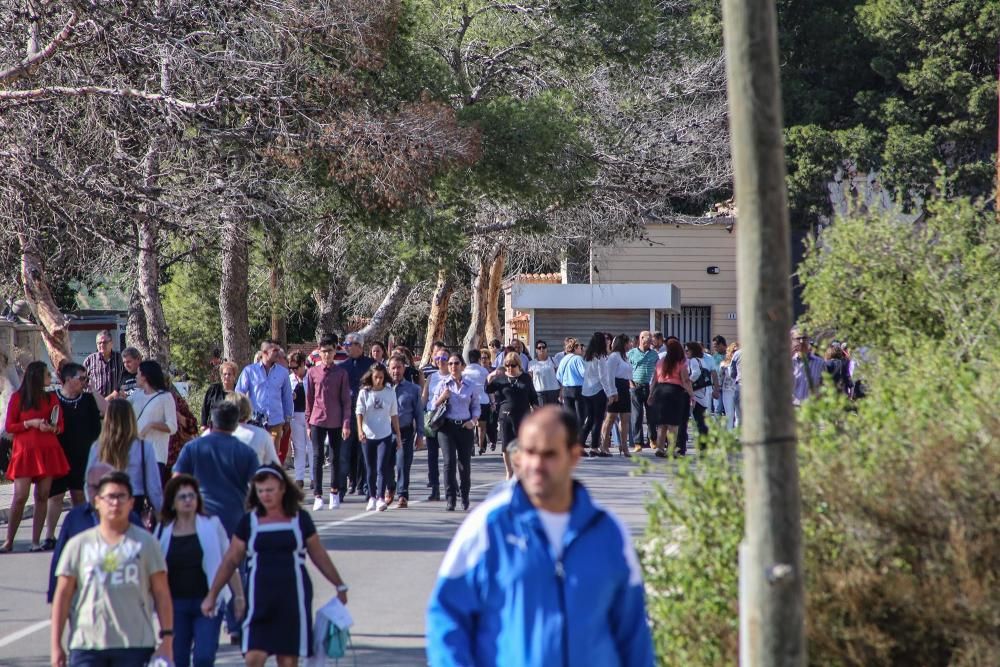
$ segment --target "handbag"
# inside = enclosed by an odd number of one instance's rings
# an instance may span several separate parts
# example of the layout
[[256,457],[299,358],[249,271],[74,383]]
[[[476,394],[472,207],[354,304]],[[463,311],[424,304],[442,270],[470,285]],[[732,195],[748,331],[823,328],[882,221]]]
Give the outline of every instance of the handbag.
[[143,525],[148,531],[152,531],[156,524],[155,511],[149,498],[146,474],[145,455],[145,441],[140,439],[141,453],[141,462],[143,489],[144,492],[142,498],[141,506],[135,509],[139,515]]
[[713,382],[711,377],[711,373],[706,371],[703,365],[699,363],[700,372],[698,377],[692,384],[692,390],[695,391],[706,388],[713,385]]
[[325,644],[326,652],[326,657],[336,659],[343,658],[346,654],[348,649],[351,645],[350,630],[340,628],[335,623],[329,623],[327,631],[327,635]]
[[425,436],[430,437],[434,437],[443,424],[445,420],[448,402],[446,402],[434,408],[433,411],[425,413],[425,419],[424,426]]

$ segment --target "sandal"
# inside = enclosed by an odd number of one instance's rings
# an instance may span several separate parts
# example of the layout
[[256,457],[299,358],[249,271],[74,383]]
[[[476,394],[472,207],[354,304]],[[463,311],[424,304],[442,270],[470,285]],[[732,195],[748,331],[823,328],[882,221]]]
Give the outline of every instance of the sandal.
[[34,544],[29,548],[29,552],[34,553],[42,552],[45,550],[43,546],[44,545]]
[[654,451],[654,455],[659,458],[666,458],[669,456],[668,455],[665,449],[657,449]]
[[11,545],[3,544],[5,545],[0,545],[0,553],[9,553],[13,552],[13,546]]

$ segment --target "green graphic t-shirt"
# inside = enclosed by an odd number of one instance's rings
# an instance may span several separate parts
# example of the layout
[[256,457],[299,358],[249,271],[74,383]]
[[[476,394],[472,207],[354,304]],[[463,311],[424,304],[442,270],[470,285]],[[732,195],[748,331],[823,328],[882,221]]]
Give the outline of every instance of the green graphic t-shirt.
[[157,642],[152,620],[154,605],[150,583],[151,574],[166,571],[166,564],[158,542],[150,533],[131,524],[121,542],[113,546],[104,541],[97,526],[72,538],[66,545],[57,567],[56,575],[76,578],[77,586],[70,612],[71,634],[69,649],[155,648]]

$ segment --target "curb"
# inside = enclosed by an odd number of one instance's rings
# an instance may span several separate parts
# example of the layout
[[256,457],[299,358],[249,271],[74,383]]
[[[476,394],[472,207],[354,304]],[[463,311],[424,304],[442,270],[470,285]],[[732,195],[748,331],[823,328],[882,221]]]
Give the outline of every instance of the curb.
[[[9,521],[9,514],[10,510],[9,506],[4,508],[0,509],[0,525],[6,525]],[[26,505],[22,517],[22,522],[26,519],[32,518],[34,513],[34,504]],[[68,499],[64,499],[62,509],[63,512],[73,507]]]

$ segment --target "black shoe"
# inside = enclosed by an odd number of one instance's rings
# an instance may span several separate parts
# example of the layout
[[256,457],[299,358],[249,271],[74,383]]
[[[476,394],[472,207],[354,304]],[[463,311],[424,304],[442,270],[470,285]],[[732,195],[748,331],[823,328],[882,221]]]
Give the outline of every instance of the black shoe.
[[368,497],[368,494],[367,489],[362,488],[358,488],[360,489],[357,489],[356,495],[361,496]]
[[463,510],[468,510],[470,505],[469,499],[467,498],[463,498],[462,501],[462,506]]
[[454,498],[450,498],[447,500],[446,509],[448,511],[454,511],[456,507],[456,501]]
[[435,489],[427,496],[426,501],[440,501],[441,499],[439,491]]
[[56,544],[56,540],[52,538],[48,538],[43,541],[41,546],[43,551],[51,551],[55,549]]
[[242,638],[241,634],[235,633],[230,633],[230,644],[234,646],[241,646],[242,642]]
[[492,452],[496,451],[496,445],[495,443],[490,445],[490,451]]

